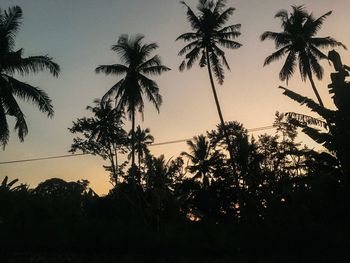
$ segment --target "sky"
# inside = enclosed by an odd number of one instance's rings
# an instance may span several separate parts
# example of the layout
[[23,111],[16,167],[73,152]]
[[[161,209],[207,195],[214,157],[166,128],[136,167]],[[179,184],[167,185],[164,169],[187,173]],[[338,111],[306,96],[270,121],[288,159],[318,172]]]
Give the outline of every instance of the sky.
[[[118,81],[118,77],[95,74],[94,69],[101,64],[113,64],[119,62],[117,54],[110,50],[121,34],[144,34],[144,43],[157,42],[159,46],[155,53],[160,55],[163,63],[172,70],[155,79],[159,86],[163,101],[159,114],[152,106],[146,102],[144,120],[138,117],[137,122],[144,128],[148,127],[155,138],[155,143],[181,139],[187,139],[215,128],[219,121],[206,70],[195,66],[189,71],[179,72],[178,67],[182,60],[177,54],[184,43],[174,41],[182,33],[191,31],[185,15],[186,9],[176,0],[19,0],[1,0],[0,9],[6,9],[11,6],[18,5],[23,9],[23,23],[16,39],[16,48],[24,48],[25,56],[49,54],[61,67],[61,75],[56,79],[46,72],[24,77],[16,76],[21,80],[45,90],[53,101],[56,115],[50,120],[29,103],[19,103],[25,113],[30,132],[22,144],[13,130],[14,122],[10,119],[11,137],[5,151],[0,150],[0,162],[15,160],[68,154],[74,136],[68,130],[74,120],[89,115],[85,108],[96,98],[100,98],[112,85]],[[261,42],[258,37],[266,30],[280,32],[280,21],[274,18],[275,13],[281,9],[291,10],[290,5],[303,5],[317,17],[333,9],[333,13],[327,20],[317,36],[331,36],[350,47],[350,4],[348,0],[306,0],[302,1],[268,0],[228,0],[227,5],[237,8],[228,24],[242,24],[241,36],[235,40],[243,45],[240,49],[225,51],[232,71],[226,71],[224,84],[216,87],[225,121],[237,120],[247,128],[252,128],[271,125],[276,111],[285,112],[292,111],[310,113],[283,95],[278,85],[287,86],[278,79],[279,70],[282,66],[283,60],[263,68],[264,59],[275,50],[273,42],[269,41]],[[70,181],[85,179],[89,180],[93,189],[100,194],[106,194],[111,187],[108,177],[102,166],[106,162],[95,156],[78,156],[69,158],[32,162],[0,165],[0,179],[6,175],[34,187],[40,182],[55,177]],[[178,156],[181,152],[187,150],[186,143],[150,147],[151,151],[156,157],[164,153],[167,159]],[[314,99],[310,84],[301,82],[300,76],[297,72],[288,84],[288,88]],[[331,68],[324,60],[325,76],[323,81],[315,81],[326,106],[333,107],[327,90]],[[339,50],[345,64],[350,63],[349,51]],[[302,142],[315,147],[308,138],[301,136]],[[187,0],[186,3],[195,8],[198,0]],[[126,120],[126,129],[130,129],[130,123]]]

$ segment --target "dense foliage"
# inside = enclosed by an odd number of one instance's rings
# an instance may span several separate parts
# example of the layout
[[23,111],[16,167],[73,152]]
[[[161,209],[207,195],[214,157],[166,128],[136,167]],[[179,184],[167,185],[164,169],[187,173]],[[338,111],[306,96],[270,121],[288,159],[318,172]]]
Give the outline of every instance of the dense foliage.
[[[188,142],[189,150],[176,159],[166,160],[163,156],[155,157],[146,150],[136,173],[140,180],[134,180],[129,176],[136,176],[134,172],[126,172],[107,196],[98,196],[88,186],[88,181],[66,182],[61,179],[50,179],[31,189],[24,185],[15,186],[18,181],[8,182],[6,177],[0,188],[0,215],[1,247],[20,253],[38,251],[48,253],[92,253],[112,254],[175,255],[222,258],[235,256],[249,258],[255,250],[253,258],[276,257],[296,258],[310,256],[317,252],[324,256],[330,256],[343,250],[349,235],[347,201],[349,197],[349,183],[336,162],[332,164],[327,163],[329,154],[316,152],[296,142],[297,128],[285,115],[276,113],[276,135],[261,135],[257,138],[249,137],[245,128],[237,122],[226,123],[235,154],[233,170],[227,155],[227,148],[221,127],[194,138]],[[239,187],[234,183],[237,175],[239,179]]]

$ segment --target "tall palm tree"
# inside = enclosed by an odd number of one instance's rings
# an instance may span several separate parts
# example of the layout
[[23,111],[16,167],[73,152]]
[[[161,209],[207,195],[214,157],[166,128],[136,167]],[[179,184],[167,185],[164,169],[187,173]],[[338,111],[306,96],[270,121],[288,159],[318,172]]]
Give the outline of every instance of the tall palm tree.
[[[148,146],[154,142],[154,138],[150,133],[150,129],[148,128],[142,130],[139,124],[136,129],[134,137],[135,141],[135,151],[137,152],[138,158],[138,166],[140,171],[141,165],[141,161],[143,157],[148,155],[150,151],[149,152]],[[132,131],[130,133],[132,136]],[[130,154],[129,157],[130,158],[131,157]]]
[[7,115],[16,118],[15,126],[20,140],[23,141],[28,132],[27,122],[26,124],[25,116],[16,100],[16,97],[25,101],[31,101],[38,107],[41,112],[46,113],[48,117],[52,117],[54,112],[51,100],[46,93],[42,90],[20,81],[13,76],[17,73],[23,76],[33,73],[37,73],[44,70],[48,70],[53,76],[57,77],[60,70],[59,65],[53,62],[51,57],[45,56],[37,56],[23,57],[23,49],[15,50],[15,37],[20,27],[22,18],[22,11],[19,6],[15,6],[3,11],[0,8],[0,144],[5,147],[9,139],[9,128],[7,120]]
[[[211,0],[200,0],[197,8],[199,12],[197,15],[185,2],[181,2],[187,9],[187,18],[193,31],[186,33],[180,35],[176,40],[182,40],[189,43],[179,51],[179,55],[185,55],[185,58],[182,62],[179,68],[182,72],[185,68],[190,69],[193,65],[195,61],[199,60],[200,67],[207,66],[211,86],[218,113],[222,127],[225,127],[225,123],[220,106],[212,74],[212,70],[219,84],[222,85],[224,81],[224,72],[223,65],[230,71],[230,68],[226,58],[225,53],[221,48],[237,49],[242,45],[233,40],[240,35],[240,24],[231,25],[225,26],[225,24],[236,9],[231,7],[227,8],[225,6],[226,0],[220,0],[215,1]],[[225,128],[224,129],[228,145],[230,149],[228,136]],[[233,157],[230,150],[230,158]]]
[[322,48],[335,47],[339,46],[346,48],[342,43],[337,41],[331,37],[317,37],[316,35],[321,28],[325,20],[332,12],[330,11],[316,19],[305,10],[304,6],[292,6],[292,13],[288,14],[288,10],[281,10],[275,14],[275,18],[279,18],[281,21],[282,32],[275,32],[267,31],[262,34],[260,38],[263,41],[269,39],[274,41],[277,50],[265,59],[264,66],[285,56],[287,57],[283,66],[279,74],[279,78],[283,81],[287,81],[294,73],[297,65],[298,65],[302,80],[304,81],[308,78],[315,94],[320,105],[324,106],[323,102],[320,96],[313,79],[313,74],[320,80],[323,76],[323,69],[318,60],[329,58],[319,49]]
[[159,46],[155,43],[145,44],[142,43],[144,36],[138,35],[129,38],[129,35],[123,35],[119,37],[117,44],[113,45],[111,49],[117,53],[120,57],[120,59],[123,64],[101,65],[96,68],[96,73],[104,73],[108,75],[112,74],[117,76],[121,75],[125,76],[120,80],[103,96],[103,101],[115,94],[116,108],[121,109],[126,109],[132,122],[132,147],[131,152],[132,166],[135,165],[135,114],[136,110],[143,114],[144,105],[143,96],[145,94],[149,101],[154,105],[158,112],[161,104],[162,100],[157,83],[149,78],[147,77],[150,75],[159,75],[171,69],[161,64],[161,58],[157,55],[150,57],[151,53]]
[[194,179],[201,179],[204,188],[208,188],[210,183],[210,174],[215,171],[215,166],[219,163],[220,155],[217,151],[213,151],[209,141],[206,136],[202,135],[198,135],[200,136],[196,136],[191,140],[187,141],[187,145],[188,145],[190,149],[190,153],[182,152],[181,155],[186,156],[191,161],[192,165],[188,166],[189,171],[194,174]]

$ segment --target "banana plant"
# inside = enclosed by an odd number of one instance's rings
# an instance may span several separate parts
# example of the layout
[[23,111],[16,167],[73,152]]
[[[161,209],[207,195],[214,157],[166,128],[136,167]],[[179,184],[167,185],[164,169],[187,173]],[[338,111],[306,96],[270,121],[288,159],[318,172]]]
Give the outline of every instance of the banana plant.
[[[350,152],[350,109],[348,106],[350,103],[350,82],[345,79],[350,75],[350,67],[343,64],[339,54],[333,50],[328,53],[328,58],[333,64],[335,72],[331,73],[331,82],[328,86],[328,91],[331,96],[336,108],[335,110],[329,109],[322,105],[307,97],[303,96],[288,89],[280,86],[280,88],[284,90],[283,94],[297,102],[301,105],[305,105],[313,112],[319,115],[322,119],[317,118],[293,112],[287,113],[293,120],[294,124],[302,128],[302,131],[315,141],[321,144],[337,158],[344,173],[349,175],[350,171],[350,157],[348,153]],[[314,125],[322,127],[326,129],[321,130],[314,127]]]

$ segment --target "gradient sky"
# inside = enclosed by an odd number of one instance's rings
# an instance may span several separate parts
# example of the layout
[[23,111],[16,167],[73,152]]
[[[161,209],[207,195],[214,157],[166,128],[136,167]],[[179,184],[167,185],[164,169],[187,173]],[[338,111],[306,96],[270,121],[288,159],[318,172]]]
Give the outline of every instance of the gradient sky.
[[[62,68],[61,74],[57,80],[46,72],[23,78],[26,82],[44,89],[52,99],[56,114],[52,120],[48,119],[29,103],[21,103],[29,126],[29,133],[24,143],[20,143],[15,133],[11,131],[11,139],[5,151],[0,151],[0,161],[4,161],[67,154],[73,139],[67,128],[71,126],[74,119],[88,115],[85,107],[92,104],[93,99],[100,97],[118,80],[114,77],[94,74],[94,69],[100,64],[112,64],[117,62],[118,56],[109,49],[121,34],[130,34],[141,33],[145,35],[145,42],[157,42],[160,47],[156,52],[162,57],[163,63],[173,70],[155,79],[159,85],[163,100],[160,114],[146,102],[144,122],[140,126],[150,128],[156,143],[177,139],[186,139],[214,128],[218,121],[218,116],[210,88],[206,69],[201,69],[196,66],[190,71],[180,73],[177,68],[182,59],[176,55],[184,43],[174,41],[181,33],[191,31],[186,21],[185,8],[176,0],[5,0],[1,0],[0,8],[5,9],[16,4],[22,7],[24,15],[22,27],[17,36],[16,48],[24,48],[26,56],[49,54]],[[350,5],[349,0],[312,0],[308,1],[254,0],[229,0],[227,5],[237,8],[229,24],[242,23],[241,36],[236,40],[244,45],[240,49],[225,52],[232,71],[226,73],[224,86],[218,86],[218,92],[225,120],[237,120],[249,128],[272,125],[276,109],[282,112],[293,111],[308,113],[282,94],[277,87],[286,84],[279,81],[278,74],[283,61],[275,63],[263,68],[264,58],[275,50],[272,41],[260,42],[259,37],[265,30],[280,31],[280,22],[273,16],[281,8],[290,10],[290,5],[303,5],[317,17],[333,9],[333,14],[327,19],[318,36],[332,36],[350,47]],[[6,175],[13,179],[17,178],[33,187],[39,182],[54,177],[70,180],[88,179],[97,193],[107,193],[111,186],[108,182],[108,175],[101,166],[105,163],[97,157],[88,156],[78,157],[36,162],[0,165],[0,179]],[[167,158],[178,155],[187,148],[185,143],[151,147],[152,153],[157,156],[164,153]],[[310,85],[302,83],[299,74],[295,74],[288,87],[307,96],[314,98]],[[329,81],[328,73],[331,69],[327,62],[322,62],[325,68],[325,76],[322,82],[316,82],[325,104],[331,107],[331,101],[326,88]],[[349,52],[340,50],[344,63],[349,63]],[[195,7],[198,0],[187,0],[190,6]],[[305,137],[301,137],[304,143],[311,143]],[[9,122],[13,130],[13,120]],[[131,126],[126,122],[127,130]]]

